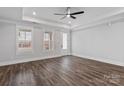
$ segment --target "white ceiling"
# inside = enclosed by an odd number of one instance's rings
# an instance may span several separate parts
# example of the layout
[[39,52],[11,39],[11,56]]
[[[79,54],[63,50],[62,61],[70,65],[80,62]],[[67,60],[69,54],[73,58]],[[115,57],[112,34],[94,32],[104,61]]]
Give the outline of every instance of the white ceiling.
[[[0,18],[5,18],[17,20],[22,20],[22,18],[27,17],[25,18],[35,19],[39,21],[43,21],[47,23],[56,24],[65,25],[75,27],[80,25],[84,25],[92,22],[101,18],[103,18],[108,15],[118,11],[123,8],[117,7],[71,7],[71,12],[83,11],[85,12],[84,14],[76,15],[77,19],[66,18],[62,20],[59,19],[63,16],[54,15],[54,13],[64,13],[66,9],[66,7],[33,7],[17,8],[18,7],[12,8],[8,8],[10,7],[6,8],[4,7],[3,9],[1,6],[0,11]],[[36,15],[33,15],[33,12],[36,12]],[[71,21],[71,24],[67,23],[70,21]]]
[[0,7],[0,18],[5,18],[9,19],[18,20],[22,19],[22,8],[16,7]]
[[[106,14],[107,13],[109,13],[114,10],[118,8],[109,7],[108,9],[108,7],[104,8],[103,7],[99,8],[93,7],[95,8],[89,7],[85,8],[81,7],[73,7],[71,8],[71,12],[75,12],[83,10],[84,12],[85,10],[85,13],[80,15],[76,15],[77,19],[75,20],[70,18],[66,18],[62,20],[60,20],[61,16],[62,18],[63,16],[54,15],[54,13],[64,13],[66,9],[65,7],[47,7],[43,8],[24,8],[24,16],[35,17],[39,19],[45,19],[47,20],[59,22],[63,23],[68,24],[68,21],[71,21],[71,25],[73,26],[78,25],[81,23],[81,24],[85,24],[90,21],[91,21],[96,18],[100,17]],[[32,13],[34,11],[38,14],[35,16],[33,16]]]

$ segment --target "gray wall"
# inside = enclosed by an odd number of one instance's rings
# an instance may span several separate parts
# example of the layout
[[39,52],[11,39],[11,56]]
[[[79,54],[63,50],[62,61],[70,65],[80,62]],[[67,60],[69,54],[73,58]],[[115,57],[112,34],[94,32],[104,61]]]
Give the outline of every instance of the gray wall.
[[[0,65],[14,64],[15,63],[26,62],[28,61],[41,59],[54,57],[63,55],[67,55],[70,54],[70,37],[69,30],[56,27],[51,27],[46,25],[46,26],[41,25],[41,27],[39,26],[32,26],[34,30],[33,31],[33,52],[27,52],[21,53],[17,53],[16,48],[16,24],[12,23],[2,22],[0,22]],[[45,30],[54,32],[54,50],[52,51],[47,52],[43,50],[43,35],[44,31],[47,31]],[[61,37],[60,39],[61,32],[67,32],[68,34],[68,50],[66,51],[61,50]],[[20,25],[24,25],[22,22]]]
[[95,27],[83,30],[76,31],[72,32],[72,54],[75,55],[82,57],[87,57],[85,58],[93,59],[110,63],[119,65],[123,65],[124,67],[124,22],[119,22],[115,23],[110,26],[106,24],[102,25],[97,25],[99,26]]

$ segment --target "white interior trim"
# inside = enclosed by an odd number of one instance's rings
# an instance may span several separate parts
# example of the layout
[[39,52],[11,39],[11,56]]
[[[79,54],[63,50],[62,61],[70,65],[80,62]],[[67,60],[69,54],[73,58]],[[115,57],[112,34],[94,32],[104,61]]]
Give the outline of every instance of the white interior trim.
[[69,29],[71,27],[65,24],[52,22],[47,21],[34,18],[25,16],[23,16],[23,20],[26,21],[38,23],[43,24],[54,26],[61,27]]
[[[22,20],[22,21],[21,20],[19,21],[19,20],[4,19],[4,18],[0,18],[0,22],[10,23],[10,24],[15,24],[15,25],[32,26],[32,27],[35,27],[36,26],[36,27],[39,27],[42,28],[43,26],[49,26],[50,28],[56,27],[56,29],[61,28],[61,29],[70,29],[70,26],[67,26],[67,25],[62,25],[57,23],[55,25],[54,23],[44,22],[42,23],[42,22],[39,23],[39,22],[33,22],[33,21],[29,21],[27,20],[27,21],[26,20]],[[31,20],[31,19],[30,19]],[[36,20],[36,19],[35,20]],[[38,20],[37,20],[38,21]],[[52,25],[53,24],[53,25]]]
[[85,55],[75,54],[77,53],[72,53],[73,56],[75,56],[88,59],[94,60],[102,62],[116,65],[120,66],[124,66],[124,62],[119,61],[111,59],[98,57],[94,57]]
[[56,55],[54,56],[44,57],[40,57],[28,58],[20,60],[18,59],[10,61],[6,61],[0,62],[0,66],[10,65],[14,64],[23,63],[34,61],[39,60],[49,59],[50,58],[61,57],[63,55]]
[[94,27],[105,24],[118,22],[119,21],[121,20],[122,22],[124,19],[124,17],[119,17],[117,18],[112,18],[114,19],[100,21],[89,24],[83,26],[81,27],[75,28],[71,31],[78,31],[91,28]]
[[[32,25],[34,24],[32,23],[40,24],[49,25],[50,26],[61,27],[67,29],[72,29],[72,31],[76,30],[83,29],[94,26],[105,23],[107,21],[103,22],[103,21],[112,17],[117,16],[124,13],[124,8],[121,8],[117,10],[112,12],[113,13],[110,13],[96,19],[93,19],[95,20],[90,23],[84,25],[80,24],[76,26],[70,26],[66,24],[57,22],[53,22],[47,21],[43,19],[44,20],[40,20],[35,18],[24,16],[23,16],[22,20],[23,19],[22,21],[30,23]],[[0,21],[7,22],[8,23],[12,23],[16,24],[17,22],[13,20],[12,22],[12,20],[4,19],[0,19]]]
[[[120,19],[120,18],[114,18],[114,19],[111,19],[106,21],[106,19],[108,19],[118,15],[117,16],[124,13],[124,8],[121,8],[120,10],[117,10],[113,12],[105,15],[94,20],[94,21],[91,22],[92,22],[84,25],[80,24],[76,26],[72,26],[71,29],[73,29],[73,32],[74,30],[84,29],[87,28],[108,22],[107,22],[115,20]],[[122,18],[122,17],[121,18]]]

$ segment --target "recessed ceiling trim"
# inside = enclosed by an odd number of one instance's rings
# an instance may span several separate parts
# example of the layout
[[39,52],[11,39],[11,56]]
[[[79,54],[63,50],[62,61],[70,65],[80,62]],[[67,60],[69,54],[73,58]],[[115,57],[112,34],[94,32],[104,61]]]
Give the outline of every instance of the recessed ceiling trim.
[[66,25],[67,24],[62,24],[58,23],[50,22],[43,20],[31,17],[23,16],[22,20],[23,19],[25,21],[34,22],[35,23],[44,24],[52,26],[62,27],[63,28],[70,29],[70,26]]
[[[89,23],[85,25],[81,25],[81,24],[76,26],[72,26],[71,29],[76,30],[83,29],[93,26],[104,23],[106,22],[104,20],[108,18],[110,18],[114,16],[119,15],[123,13],[124,13],[124,8],[120,8],[120,9],[113,12],[105,15],[105,16],[100,17]],[[104,21],[104,22],[103,23],[103,21]],[[98,24],[98,22],[99,22],[99,23]]]
[[84,26],[83,28],[81,27],[77,29],[73,29],[73,31],[78,31],[86,29],[92,28],[97,26],[106,24],[111,23],[122,22],[119,20],[123,20],[124,23],[124,17],[117,17],[119,18],[114,18],[110,20],[105,20],[104,22],[104,20],[100,22],[99,21],[93,24],[89,24]]

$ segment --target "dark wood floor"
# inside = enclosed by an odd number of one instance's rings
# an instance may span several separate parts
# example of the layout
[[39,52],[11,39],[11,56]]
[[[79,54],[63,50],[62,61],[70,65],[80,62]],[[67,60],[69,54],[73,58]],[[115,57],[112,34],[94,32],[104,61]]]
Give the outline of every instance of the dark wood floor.
[[67,85],[97,85],[101,86],[102,85],[124,85],[124,67],[112,65],[110,64],[99,62],[91,60],[79,58],[80,57],[70,56],[63,56],[65,57],[61,57],[43,60],[25,63],[13,65],[6,66],[0,67],[0,85],[10,85],[14,86],[21,85],[19,86],[28,85],[26,86],[33,85],[45,85],[43,86],[50,85],[58,86]]

